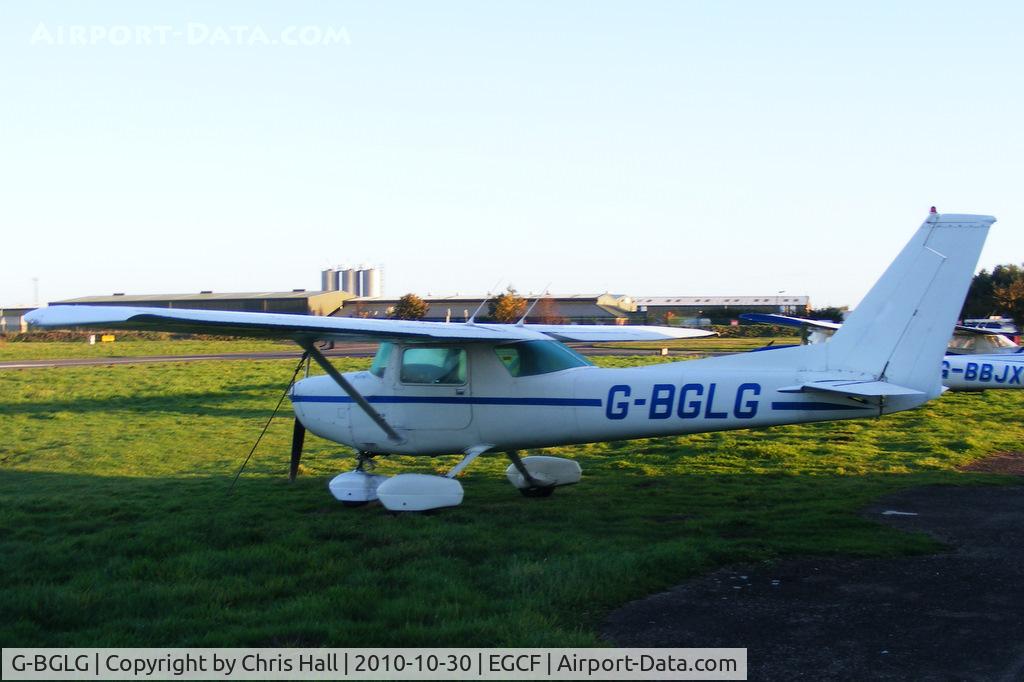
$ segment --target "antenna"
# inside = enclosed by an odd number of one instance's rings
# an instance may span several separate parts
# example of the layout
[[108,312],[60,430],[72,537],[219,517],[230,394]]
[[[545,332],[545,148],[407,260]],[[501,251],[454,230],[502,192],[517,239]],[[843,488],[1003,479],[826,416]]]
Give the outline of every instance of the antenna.
[[542,298],[548,294],[551,283],[550,281],[541,292],[541,293],[527,309],[521,319],[517,322],[516,326],[520,327],[524,326],[526,320],[529,315]]
[[[465,324],[470,325],[475,324],[475,320],[476,316],[483,308],[490,299],[492,295],[492,290],[489,290],[486,294],[484,299],[466,322]],[[493,290],[497,289],[503,279],[499,277],[499,279],[492,288]]]

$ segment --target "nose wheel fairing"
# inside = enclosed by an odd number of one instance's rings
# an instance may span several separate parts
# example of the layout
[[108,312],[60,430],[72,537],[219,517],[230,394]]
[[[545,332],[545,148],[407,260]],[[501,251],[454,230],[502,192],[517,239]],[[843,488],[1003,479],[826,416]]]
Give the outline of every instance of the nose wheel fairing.
[[390,479],[386,476],[373,474],[363,471],[356,470],[337,475],[329,483],[330,492],[337,500],[349,506],[359,506],[379,499],[378,490],[380,486]]
[[378,488],[388,480],[388,476],[371,474],[367,469],[371,470],[375,467],[371,455],[361,452],[357,454],[357,464],[355,470],[337,475],[329,482],[328,486],[333,496],[347,506],[360,506],[379,499],[378,494]]

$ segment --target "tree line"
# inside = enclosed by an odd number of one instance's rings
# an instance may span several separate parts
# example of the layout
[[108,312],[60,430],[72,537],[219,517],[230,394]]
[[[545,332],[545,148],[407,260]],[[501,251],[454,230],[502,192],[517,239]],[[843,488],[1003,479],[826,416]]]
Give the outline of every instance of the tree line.
[[984,268],[973,278],[961,312],[961,319],[983,318],[993,316],[1012,317],[1020,327],[1024,322],[1024,262],[1020,265],[1010,264],[995,266],[990,273]]
[[[488,308],[487,319],[500,323],[514,323],[519,321],[528,310],[528,301],[517,293],[514,287],[510,286],[503,293],[488,301]],[[422,298],[414,293],[408,293],[400,298],[390,313],[391,319],[412,320],[419,320],[424,318],[427,314],[429,306]],[[542,299],[537,308],[537,315],[546,323],[556,323],[562,320],[556,318],[551,300]]]

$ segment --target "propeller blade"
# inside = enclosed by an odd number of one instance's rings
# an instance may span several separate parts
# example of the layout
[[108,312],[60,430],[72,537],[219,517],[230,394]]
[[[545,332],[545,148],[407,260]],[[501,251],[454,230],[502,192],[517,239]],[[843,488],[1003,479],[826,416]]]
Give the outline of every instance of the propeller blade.
[[303,424],[297,418],[294,420],[290,467],[289,474],[289,480],[294,481],[297,475],[303,448],[305,432],[306,430]]
[[[242,472],[249,462],[270,425],[295,382],[296,378],[302,367],[307,361],[308,353],[304,353],[294,371],[292,377],[284,391],[279,398],[278,402],[248,454],[236,473],[229,488],[229,492],[233,490]],[[290,479],[294,480],[297,470],[303,442],[305,429],[296,419],[293,435],[293,449]]]

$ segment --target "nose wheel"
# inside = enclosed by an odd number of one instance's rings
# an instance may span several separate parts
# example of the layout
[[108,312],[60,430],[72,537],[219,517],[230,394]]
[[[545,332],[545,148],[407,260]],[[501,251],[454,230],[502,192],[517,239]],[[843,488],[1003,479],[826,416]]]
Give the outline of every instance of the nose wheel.
[[350,507],[360,507],[378,499],[377,491],[380,485],[389,479],[385,476],[368,473],[376,467],[372,460],[373,455],[363,452],[358,452],[356,467],[353,471],[340,474],[332,479],[329,484],[329,488],[333,496],[345,506]]

